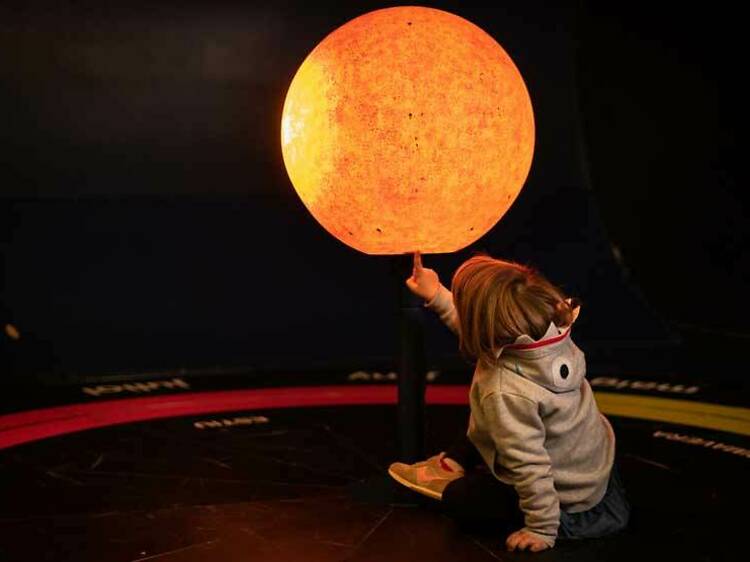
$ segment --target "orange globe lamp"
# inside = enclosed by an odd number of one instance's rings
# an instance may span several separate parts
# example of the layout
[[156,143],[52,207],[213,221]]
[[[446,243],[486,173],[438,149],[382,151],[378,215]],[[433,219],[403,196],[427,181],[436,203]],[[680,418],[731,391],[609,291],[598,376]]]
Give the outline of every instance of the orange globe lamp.
[[431,8],[407,6],[377,10],[353,19],[326,36],[305,59],[291,82],[283,107],[281,138],[283,158],[290,180],[307,209],[327,231],[344,243],[366,254],[443,253],[456,251],[469,245],[491,229],[513,204],[529,174],[534,148],[534,120],[530,98],[520,72],[504,49],[485,31],[457,15]]

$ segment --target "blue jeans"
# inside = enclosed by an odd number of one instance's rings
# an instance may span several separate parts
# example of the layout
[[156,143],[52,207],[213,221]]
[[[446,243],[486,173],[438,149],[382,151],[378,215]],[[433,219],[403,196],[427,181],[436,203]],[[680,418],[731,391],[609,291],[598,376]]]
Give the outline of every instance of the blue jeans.
[[586,511],[575,513],[569,513],[561,511],[558,535],[561,538],[577,539],[603,537],[617,532],[626,528],[630,514],[630,506],[625,494],[625,490],[616,461],[611,472],[606,493],[597,505]]

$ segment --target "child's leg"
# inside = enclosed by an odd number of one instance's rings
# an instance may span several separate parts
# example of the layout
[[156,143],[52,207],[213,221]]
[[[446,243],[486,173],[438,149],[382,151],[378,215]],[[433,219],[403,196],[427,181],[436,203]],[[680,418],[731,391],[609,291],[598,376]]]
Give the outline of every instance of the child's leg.
[[391,477],[401,484],[417,492],[432,498],[440,500],[445,486],[450,482],[462,477],[466,469],[471,470],[479,464],[484,465],[482,458],[472,443],[465,436],[446,452],[437,454],[425,460],[412,464],[398,463],[392,463],[388,470]]
[[488,525],[523,525],[523,516],[518,504],[518,497],[514,488],[499,481],[488,471],[476,471],[466,473],[463,477],[450,482],[443,491],[442,500],[449,513],[460,522],[475,527]]
[[465,434],[463,438],[454,443],[450,448],[445,451],[445,457],[457,463],[467,471],[484,462],[476,448],[471,442]]

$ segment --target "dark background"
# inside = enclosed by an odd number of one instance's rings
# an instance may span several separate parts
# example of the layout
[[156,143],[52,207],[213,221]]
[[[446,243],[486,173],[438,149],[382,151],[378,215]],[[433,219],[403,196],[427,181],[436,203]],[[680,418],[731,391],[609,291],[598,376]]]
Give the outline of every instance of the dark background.
[[[359,14],[395,3],[228,2],[58,2],[6,4],[0,10],[0,245],[3,273],[0,289],[0,324],[11,323],[22,333],[18,342],[0,333],[0,366],[4,379],[238,367],[308,369],[335,365],[358,368],[391,363],[397,348],[396,293],[401,282],[391,258],[361,255],[330,237],[305,210],[286,177],[279,144],[279,123],[286,89],[302,59],[329,32]],[[477,250],[533,264],[585,303],[576,338],[595,367],[612,370],[681,371],[700,363],[733,366],[749,336],[745,325],[748,273],[746,204],[740,192],[739,135],[742,118],[741,18],[720,1],[707,7],[614,5],[585,1],[563,5],[534,1],[518,3],[429,2],[471,20],[496,38],[516,62],[531,93],[537,125],[537,147],[529,181],[508,215],[486,237],[456,255],[425,257],[447,285],[456,266]],[[429,316],[426,320],[431,364],[439,366],[456,362],[456,342]]]

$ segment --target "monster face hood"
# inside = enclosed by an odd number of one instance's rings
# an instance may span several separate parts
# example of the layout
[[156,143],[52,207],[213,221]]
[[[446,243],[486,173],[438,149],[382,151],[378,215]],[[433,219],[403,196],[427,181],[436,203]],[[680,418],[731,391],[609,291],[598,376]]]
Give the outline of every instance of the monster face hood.
[[527,335],[519,336],[514,343],[504,347],[500,354],[500,360],[505,367],[523,377],[557,394],[578,389],[585,375],[586,369],[584,354],[573,342],[570,336],[570,327],[563,329],[557,327],[554,323],[550,323],[547,331],[541,339],[535,340]]

